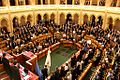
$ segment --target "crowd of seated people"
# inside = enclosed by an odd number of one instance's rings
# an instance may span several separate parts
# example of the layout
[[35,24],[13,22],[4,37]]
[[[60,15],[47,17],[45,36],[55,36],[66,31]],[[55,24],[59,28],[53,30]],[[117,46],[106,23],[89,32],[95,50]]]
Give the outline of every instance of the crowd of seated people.
[[[67,23],[61,26],[54,24],[50,24],[55,32],[59,32],[66,35],[67,36],[66,39],[68,40],[72,40],[73,42],[74,38],[76,41],[76,36],[74,35],[79,35],[81,43],[81,44],[85,44],[87,45],[83,45],[84,47],[83,52],[79,52],[81,53],[79,54],[85,54],[78,57],[75,56],[71,58],[71,64],[72,70],[69,70],[62,66],[58,74],[57,72],[57,78],[58,76],[60,77],[56,79],[63,78],[63,77],[65,78],[68,71],[68,75],[72,76],[72,78],[73,80],[77,78],[80,74],[81,70],[77,70],[81,68],[81,63],[84,67],[88,65],[89,61],[90,60],[92,59],[94,55],[91,56],[91,54],[89,52],[89,46],[86,42],[84,38],[84,36],[88,34],[89,35],[93,35],[97,41],[101,44],[103,48],[99,50],[101,50],[106,48],[106,53],[104,53],[108,56],[106,56],[104,61],[102,62],[102,66],[99,72],[100,73],[102,73],[107,72],[104,70],[110,66],[109,64],[113,61],[114,57],[113,59],[114,56],[111,51],[112,49],[115,53],[115,54],[117,53],[120,47],[120,35],[119,31],[107,29],[108,30],[104,30],[101,28],[102,24],[102,19],[96,22],[95,21],[94,16],[91,23],[88,24],[86,23],[81,26],[77,24],[73,24],[69,22],[65,22]],[[44,48],[48,47],[53,44],[57,43],[60,40],[55,37],[57,36],[50,37],[41,41],[43,42],[41,44],[40,41],[30,42],[32,38],[41,34],[48,33],[48,32],[45,26],[43,25],[34,25],[32,28],[29,24],[25,25],[26,26],[16,28],[16,29],[14,32],[13,36],[5,36],[4,31],[2,31],[2,38],[3,40],[7,40],[6,45],[9,49],[13,49],[20,46],[24,46],[23,49],[19,48],[17,48],[17,52],[14,53],[20,53],[25,50],[30,51],[35,53],[39,51],[39,50],[43,50]],[[98,65],[99,59],[101,56],[99,53],[96,57],[95,65]],[[54,72],[52,76],[53,78],[56,74],[56,70],[58,72],[56,69],[55,74]],[[29,41],[30,43],[30,44],[26,46],[25,44],[28,43]],[[96,51],[93,49],[92,53],[94,53]],[[116,64],[116,59],[115,61],[115,66]],[[88,53],[87,52],[90,54],[86,54],[84,53]],[[65,65],[68,66],[68,64]],[[82,33],[84,32],[85,34]],[[7,34],[9,35],[9,33]],[[76,42],[78,42],[77,40]],[[79,62],[80,64],[78,64]],[[70,67],[69,69],[71,69]],[[81,69],[83,70],[85,69]],[[103,75],[105,74],[101,74]]]
[[50,36],[52,37],[48,37],[45,39],[41,40],[37,40],[33,42],[29,42],[29,44],[27,45],[20,45],[24,47],[20,48],[16,48],[18,49],[12,52],[15,54],[15,53],[18,54],[19,54],[23,52],[24,51],[30,51],[34,53],[36,53],[46,48],[47,48],[52,45],[58,42],[58,39],[54,36]]
[[54,36],[50,37],[47,38],[42,40],[43,41],[37,42],[31,42],[31,45],[27,46],[25,50],[28,51],[30,51],[34,53],[38,52],[46,48],[47,48],[52,45],[58,42],[56,37]]
[[[57,79],[64,78],[70,80],[69,78],[71,78],[73,80],[77,78],[87,65],[88,65],[90,59],[91,60],[93,58],[95,50],[91,52],[91,55],[89,52],[90,49],[85,49],[88,48],[89,48],[87,44],[84,39],[84,35],[82,35],[82,31],[85,31],[86,33],[87,34],[95,36],[95,39],[103,46],[103,50],[105,48],[107,49],[105,54],[106,54],[105,60],[102,63],[101,61],[102,67],[99,72],[100,76],[99,77],[103,79],[104,78],[106,77],[104,76],[108,76],[103,73],[113,74],[110,72],[105,70],[107,69],[108,70],[107,68],[111,69],[108,67],[112,66],[110,64],[112,63],[114,55],[112,54],[112,50],[115,50],[115,53],[118,52],[120,40],[119,36],[120,36],[118,32],[113,30],[112,31],[108,30],[104,31],[99,25],[98,27],[98,23],[96,26],[92,25],[92,27],[88,28],[91,30],[88,30],[86,24],[82,25],[83,26],[75,25],[65,24],[65,26],[59,27],[61,26],[57,26],[58,28],[59,29],[55,28],[61,32],[65,33],[65,34],[70,36],[65,39],[72,40],[75,38],[72,38],[71,37],[72,34],[72,37],[74,37],[73,33],[76,33],[77,35],[81,35],[82,44],[86,44],[87,45],[83,47],[85,47],[81,53],[85,55],[79,55],[81,56],[77,57],[75,56],[71,58],[71,65],[67,64],[66,65],[61,67],[60,71],[58,73],[58,71],[57,69],[57,74],[56,76],[56,70],[55,73],[52,73],[52,77],[50,78],[55,78],[57,76]],[[96,57],[96,58],[94,62],[94,63],[96,66],[100,64],[98,64],[100,61],[100,59],[102,56],[100,52]],[[50,43],[54,42],[53,39],[47,38],[49,39],[43,40],[43,43],[50,42],[48,45],[50,45]],[[112,41],[116,43],[115,45],[114,45],[110,42]],[[90,54],[84,54],[88,52]],[[55,39],[56,40],[55,42],[59,41],[56,39]],[[102,52],[101,48],[100,51]],[[81,65],[82,67],[80,70]],[[72,66],[72,71],[71,69]],[[47,45],[46,47],[48,47]],[[82,56],[82,58],[80,57]]]
[[[3,64],[5,70],[8,75],[10,80],[21,80],[25,78],[22,76],[28,76],[29,72],[28,74],[28,69],[23,67],[23,66],[19,64],[21,63],[16,62],[18,61],[13,59],[10,63],[9,61],[6,57],[6,55],[9,53],[4,52],[2,57],[0,61],[2,62],[0,64]],[[21,72],[22,70],[22,74]]]
[[[52,72],[51,79],[49,80],[63,80],[61,79],[70,80],[74,80],[78,78],[78,77],[84,70],[90,62],[90,60],[92,60],[95,55],[96,52],[94,47],[90,45],[89,46],[85,40],[83,44],[84,47],[83,48],[80,52],[80,53],[77,57],[74,53],[72,57],[71,56],[71,61],[70,62],[66,62],[65,65],[62,65],[59,70],[57,67],[56,70],[53,74]],[[86,46],[85,47],[84,44],[85,42]]]
[[[107,69],[112,69],[111,68],[110,66],[114,64],[111,63],[114,61],[114,57],[118,51],[120,47],[120,32],[116,30],[112,30],[114,29],[110,30],[110,29],[104,30],[101,28],[102,24],[102,19],[96,22],[94,21],[96,20],[92,20],[92,23],[91,21],[89,25],[91,26],[88,26],[88,24],[84,24],[81,26],[77,24],[65,24],[61,26],[51,26],[54,28],[54,32],[57,31],[55,32],[60,32],[64,33],[70,37],[68,37],[65,39],[71,40],[71,38],[72,36],[72,39],[74,39],[73,37],[74,37],[76,36],[72,34],[75,33],[75,34],[80,35],[81,40],[85,40],[83,39],[85,35],[89,35],[93,35],[95,40],[99,42],[99,44],[103,45],[101,46],[103,47],[99,49],[101,53],[104,49],[106,49],[105,54],[106,55],[104,59],[103,57],[103,61],[101,62],[100,61],[100,58],[104,55],[99,54],[96,56],[96,60],[94,62],[97,67],[98,66],[102,65],[100,66],[102,66],[100,70],[100,71],[97,72],[101,75],[98,77],[103,76],[105,76],[103,77],[104,79],[105,77],[106,76],[108,76],[102,73],[107,73],[110,70]],[[84,36],[82,33],[84,30],[85,34]],[[96,65],[96,63],[99,63],[98,62],[102,63],[98,65],[99,64]],[[108,70],[108,71],[104,70],[106,69]],[[115,63],[116,65],[116,62]],[[114,74],[114,71],[113,72]]]
[[119,52],[120,48],[117,53],[116,53],[114,57],[115,59],[115,61],[112,68],[111,68],[107,71],[107,75],[106,79],[109,80],[109,79],[114,80],[118,80],[119,78],[119,64],[120,60],[117,58],[120,58]]
[[[4,40],[1,40],[6,42],[4,43],[0,43],[5,45],[2,47],[1,48],[1,49],[5,49],[3,48],[8,49],[4,51],[15,49],[25,45],[26,44],[30,42],[32,42],[30,41],[40,35],[48,33],[48,32],[47,28],[43,25],[37,25],[31,26],[30,24],[26,24],[26,25],[19,27],[18,27],[15,29],[13,34],[11,36],[11,33],[6,34],[4,31],[1,31],[2,35],[1,38]],[[7,35],[9,36],[6,36]]]

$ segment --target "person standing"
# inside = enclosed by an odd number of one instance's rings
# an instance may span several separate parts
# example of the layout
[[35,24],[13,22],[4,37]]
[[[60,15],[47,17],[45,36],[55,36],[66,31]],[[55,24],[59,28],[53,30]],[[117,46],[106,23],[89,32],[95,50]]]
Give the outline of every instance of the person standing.
[[45,66],[42,70],[43,78],[43,80],[45,80],[46,77],[47,79],[48,75],[48,70],[46,64]]
[[6,72],[9,76],[11,80],[12,80],[12,73],[11,75],[12,71],[11,68],[9,64],[9,61],[6,57],[6,53],[3,53],[2,63],[6,71]]
[[16,60],[13,64],[15,65],[11,66],[12,75],[14,75],[13,78],[13,80],[21,80],[21,75],[20,77],[19,69],[16,65]]

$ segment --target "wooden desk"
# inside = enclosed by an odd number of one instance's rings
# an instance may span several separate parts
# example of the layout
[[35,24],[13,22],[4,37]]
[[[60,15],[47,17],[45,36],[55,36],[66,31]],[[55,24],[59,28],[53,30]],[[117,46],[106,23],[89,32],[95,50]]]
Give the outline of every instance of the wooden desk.
[[92,63],[90,63],[84,71],[78,78],[78,80],[82,80],[85,76],[87,72],[88,72],[92,65]]
[[26,57],[27,59],[31,59],[34,55],[32,52],[24,51],[26,52],[22,52],[22,55]]
[[73,46],[73,42],[68,40],[61,40],[60,42],[64,45],[62,46],[69,47]]
[[99,42],[92,38],[87,35],[88,36],[83,37],[87,40],[91,40],[91,42],[95,44],[98,48],[102,48],[102,46],[103,45],[99,44]]
[[26,76],[30,76],[26,79],[25,78],[22,74],[24,71],[24,67],[20,65],[20,66],[19,70],[20,74],[22,80],[39,80],[39,77],[30,71],[28,71],[28,75]]
[[37,54],[37,58],[38,60],[46,55],[50,47],[51,52],[52,51],[53,51],[59,48],[60,46],[60,42],[59,42],[55,44],[54,44],[47,48],[46,48],[38,53],[35,53],[36,56]]
[[78,50],[82,48],[83,46],[78,43],[75,43],[75,45],[76,45]]

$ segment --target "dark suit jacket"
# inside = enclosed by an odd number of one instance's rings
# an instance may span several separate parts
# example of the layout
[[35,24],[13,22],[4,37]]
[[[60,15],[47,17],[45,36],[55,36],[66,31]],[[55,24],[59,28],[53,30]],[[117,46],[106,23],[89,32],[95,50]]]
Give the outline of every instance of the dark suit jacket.
[[5,69],[10,68],[9,61],[8,59],[4,58],[2,58],[2,62]]
[[12,73],[10,65],[9,64],[9,60],[5,58],[2,58],[2,62],[6,72],[9,76],[11,80],[11,78],[12,74],[11,75],[11,71]]
[[21,79],[20,75],[19,70],[16,66],[12,66],[11,68],[13,76],[13,80],[21,80]]
[[49,70],[47,68],[43,68],[45,69],[42,69],[43,76],[47,77],[48,75],[47,71]]

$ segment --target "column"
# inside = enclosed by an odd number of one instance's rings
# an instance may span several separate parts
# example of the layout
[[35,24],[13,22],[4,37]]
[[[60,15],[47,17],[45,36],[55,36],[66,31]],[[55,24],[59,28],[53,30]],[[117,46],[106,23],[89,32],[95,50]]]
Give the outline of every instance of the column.
[[68,13],[71,14],[72,18],[73,23],[74,21],[74,14],[76,13],[71,13],[72,12]]
[[97,0],[97,6],[99,6],[99,1],[101,0]]
[[60,0],[54,0],[56,5],[59,5],[60,4]]
[[105,5],[106,7],[110,7],[112,0],[106,0]]
[[13,25],[11,17],[11,13],[9,11],[8,16],[9,14],[9,19],[8,24],[10,28],[10,32],[13,33]]
[[83,6],[85,2],[85,0],[80,0],[80,5]]
[[75,5],[75,0],[72,0],[72,5]]
[[36,1],[35,3],[36,0],[30,0],[30,4],[33,5],[35,5]]
[[1,20],[0,22],[0,27],[1,25]]
[[33,11],[33,25],[37,24],[35,11]]
[[15,6],[18,6],[18,0],[15,0]]
[[117,0],[116,6],[118,7],[119,5],[120,0]]
[[90,0],[90,5],[92,5],[92,0]]
[[48,20],[50,20],[50,13],[46,15],[48,15]]
[[41,0],[41,5],[43,5],[43,0]]
[[27,5],[26,4],[25,0],[23,0],[23,5]]
[[65,0],[65,4],[67,5],[67,0]]
[[60,15],[58,11],[57,10],[57,14],[55,16],[57,20],[56,21],[56,22],[59,26],[60,23],[59,22]]
[[6,6],[10,6],[10,1],[8,0],[6,0]]
[[82,10],[80,10],[79,20],[80,19],[79,21],[81,22],[78,24],[82,25],[83,23],[83,17]]
[[48,5],[50,5],[50,0],[48,0]]
[[7,0],[3,1],[5,0],[2,0],[2,4],[3,6],[7,6]]
[[108,25],[107,27],[107,12],[105,10],[105,15],[103,19],[103,24],[102,29],[105,29],[103,30],[107,29]]
[[[9,10],[8,11],[8,24],[10,28],[10,32],[13,33],[13,27],[12,23],[11,14]],[[7,5],[9,9],[10,6],[10,1],[8,0],[6,0],[6,7]]]

